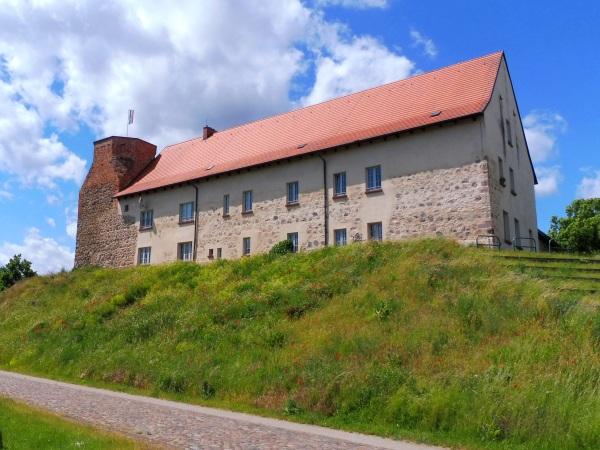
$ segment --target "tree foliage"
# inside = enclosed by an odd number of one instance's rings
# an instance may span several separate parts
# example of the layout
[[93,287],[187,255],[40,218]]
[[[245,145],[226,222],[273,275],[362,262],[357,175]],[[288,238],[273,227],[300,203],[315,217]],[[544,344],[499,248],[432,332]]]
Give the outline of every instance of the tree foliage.
[[573,201],[566,209],[566,217],[561,217],[553,216],[551,220],[551,225],[549,235],[563,248],[567,250],[587,253],[600,251],[600,198],[593,198],[591,199],[581,199]]
[[35,271],[32,270],[31,266],[31,262],[22,258],[20,254],[18,255],[14,255],[5,266],[0,266],[0,291],[1,291],[13,285],[19,281],[26,278],[32,277],[37,275]]
[[291,240],[284,240],[275,244],[271,249],[269,253],[272,255],[282,255],[290,253],[294,252],[293,251],[293,244]]

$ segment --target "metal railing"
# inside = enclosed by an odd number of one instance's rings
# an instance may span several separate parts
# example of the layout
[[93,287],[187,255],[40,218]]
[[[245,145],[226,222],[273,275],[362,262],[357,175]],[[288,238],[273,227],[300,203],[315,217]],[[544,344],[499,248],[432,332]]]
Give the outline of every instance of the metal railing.
[[501,241],[494,233],[489,235],[481,235],[477,236],[476,241],[476,248],[494,248],[500,251],[501,245]]
[[[534,238],[526,237],[515,237],[512,241],[513,250],[527,250],[531,252],[537,252],[537,246],[536,242]],[[524,241],[529,245],[524,245],[523,242]]]

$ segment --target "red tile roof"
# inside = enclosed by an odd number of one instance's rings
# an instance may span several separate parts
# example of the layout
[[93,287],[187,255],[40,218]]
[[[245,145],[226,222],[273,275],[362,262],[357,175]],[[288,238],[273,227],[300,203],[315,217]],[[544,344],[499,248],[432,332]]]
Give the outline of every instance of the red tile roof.
[[[480,113],[484,110],[490,99],[503,53],[499,52],[489,55],[307,107],[217,132],[208,139],[197,138],[166,147],[132,184],[116,195],[122,196],[202,178],[209,176],[317,151]],[[441,111],[440,115],[431,115],[436,111]]]

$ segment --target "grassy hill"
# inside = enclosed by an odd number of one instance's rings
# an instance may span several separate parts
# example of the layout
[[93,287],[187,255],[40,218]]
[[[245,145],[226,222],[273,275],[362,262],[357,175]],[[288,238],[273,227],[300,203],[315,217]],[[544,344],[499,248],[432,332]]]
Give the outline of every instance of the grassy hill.
[[27,280],[0,294],[0,367],[49,377],[118,388],[354,430],[472,448],[575,449],[600,447],[600,314],[597,294],[563,290],[482,251],[464,248],[442,239],[413,242],[357,245],[278,257],[261,256],[203,265],[181,263],[116,270],[92,268]]

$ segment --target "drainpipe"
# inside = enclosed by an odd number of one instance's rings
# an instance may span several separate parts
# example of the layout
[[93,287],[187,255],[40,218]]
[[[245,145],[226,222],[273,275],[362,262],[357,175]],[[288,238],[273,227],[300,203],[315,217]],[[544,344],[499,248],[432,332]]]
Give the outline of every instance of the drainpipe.
[[326,248],[329,244],[329,222],[328,218],[329,210],[328,191],[327,180],[327,163],[321,154],[316,154],[321,160],[323,164],[323,187],[324,209],[324,231],[325,235],[324,244]]
[[194,215],[194,225],[193,248],[193,261],[196,262],[197,260],[197,245],[198,223],[198,209],[199,189],[196,184],[191,184],[195,191],[195,199],[194,206],[195,210]]

